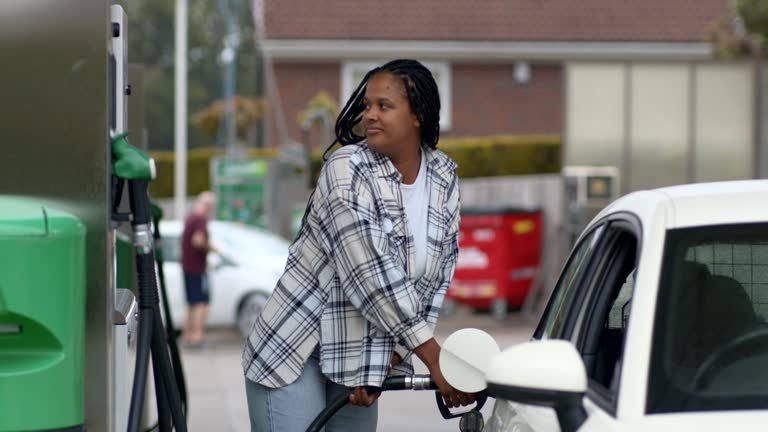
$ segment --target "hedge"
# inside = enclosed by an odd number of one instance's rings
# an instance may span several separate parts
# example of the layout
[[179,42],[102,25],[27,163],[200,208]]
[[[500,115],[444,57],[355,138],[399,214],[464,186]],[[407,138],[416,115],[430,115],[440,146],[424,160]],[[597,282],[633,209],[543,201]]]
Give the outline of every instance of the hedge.
[[[195,195],[210,188],[210,161],[213,156],[226,154],[223,149],[209,147],[205,148],[193,149],[188,150],[187,165],[187,195]],[[175,155],[173,151],[154,151],[149,154],[155,159],[157,171],[157,178],[150,185],[150,192],[153,197],[158,198],[172,197],[174,195]],[[278,150],[271,149],[248,149],[247,154],[252,157],[260,157],[273,158],[277,156]]]
[[[458,174],[462,178],[558,173],[561,168],[561,138],[556,135],[501,135],[497,136],[446,138],[441,139],[438,148],[444,151],[458,163]],[[214,147],[188,150],[188,183],[187,188],[188,194],[193,195],[210,188],[210,160],[213,156],[224,154],[223,150]],[[151,152],[151,156],[157,161],[158,178],[151,184],[151,195],[160,198],[173,196],[174,170],[174,152]],[[274,158],[278,153],[277,149],[248,149],[247,154],[252,157]],[[321,158],[323,150],[317,150],[313,152],[312,176],[316,177],[322,164]]]

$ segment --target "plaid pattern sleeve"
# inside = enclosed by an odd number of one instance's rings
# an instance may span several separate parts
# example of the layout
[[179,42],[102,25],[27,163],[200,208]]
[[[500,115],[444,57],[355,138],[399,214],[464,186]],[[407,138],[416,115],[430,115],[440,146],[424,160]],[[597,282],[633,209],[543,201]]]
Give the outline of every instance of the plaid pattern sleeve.
[[449,228],[442,244],[441,259],[439,278],[437,282],[439,288],[427,311],[427,321],[434,327],[437,322],[438,316],[442,302],[449,286],[452,281],[458,259],[459,249],[460,204],[460,192],[457,176],[449,187],[448,194],[449,198],[446,206],[449,213]]
[[327,254],[333,257],[340,285],[347,298],[367,320],[408,348],[413,349],[432,338],[432,332],[421,315],[422,305],[411,280],[394,256],[387,234],[374,204],[364,164],[354,164],[343,158],[330,160],[318,186],[318,231],[321,245]]
[[[458,240],[460,221],[460,190],[457,176],[454,176],[446,191],[447,198],[445,206],[448,228],[440,250],[440,258],[437,279],[434,283],[438,289],[427,291],[432,295],[425,302],[424,315],[430,329],[434,332],[437,324],[441,307],[446,293],[452,280],[455,270],[459,252]],[[405,362],[413,352],[399,343],[394,349]],[[399,371],[406,374],[413,374],[413,369],[406,363]]]

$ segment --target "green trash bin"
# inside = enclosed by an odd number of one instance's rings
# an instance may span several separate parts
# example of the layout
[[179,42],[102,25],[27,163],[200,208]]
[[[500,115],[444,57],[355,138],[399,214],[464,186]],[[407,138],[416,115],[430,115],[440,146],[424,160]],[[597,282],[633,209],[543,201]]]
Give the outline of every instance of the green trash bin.
[[35,201],[18,197],[0,196],[0,431],[83,431],[84,415],[85,252],[85,228],[78,218]]

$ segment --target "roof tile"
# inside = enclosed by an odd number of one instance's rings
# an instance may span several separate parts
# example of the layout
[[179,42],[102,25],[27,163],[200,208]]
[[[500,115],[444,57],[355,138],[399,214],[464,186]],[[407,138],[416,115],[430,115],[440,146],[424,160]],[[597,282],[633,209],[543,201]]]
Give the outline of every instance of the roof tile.
[[702,41],[707,37],[712,21],[728,13],[728,0],[442,0],[390,0],[386,1],[318,0],[265,0],[265,17],[267,37],[271,39],[348,39],[393,40],[575,41],[594,41],[683,42]]

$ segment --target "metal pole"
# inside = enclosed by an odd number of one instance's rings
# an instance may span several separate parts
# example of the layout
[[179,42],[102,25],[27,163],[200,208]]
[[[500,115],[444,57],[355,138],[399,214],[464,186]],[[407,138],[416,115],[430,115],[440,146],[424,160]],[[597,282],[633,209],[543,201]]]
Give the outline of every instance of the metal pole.
[[235,20],[238,14],[237,5],[228,0],[219,0],[219,7],[226,23],[226,28],[223,40],[223,47],[220,57],[223,73],[223,97],[225,108],[219,133],[219,139],[224,141],[227,156],[231,158],[234,157],[238,149],[236,149],[236,126],[234,96],[236,84],[236,68],[237,50],[239,46],[239,36]]
[[754,170],[752,178],[758,179],[766,177],[765,166],[764,162],[766,155],[766,151],[764,147],[765,126],[763,123],[764,112],[765,94],[763,69],[762,48],[760,44],[754,47],[753,62],[753,72],[754,76],[753,81],[755,87],[754,92],[754,115],[753,119],[754,123],[753,129],[754,134],[753,138],[754,142],[754,154],[753,158],[754,162]]
[[176,0],[175,27],[175,125],[175,148],[174,217],[182,220],[186,212],[187,184],[187,66],[187,0]]
[[236,124],[234,100],[234,96],[236,84],[236,67],[237,51],[239,47],[239,35],[236,26],[235,18],[237,15],[236,6],[227,0],[226,12],[227,16],[227,33],[225,45],[230,54],[226,57],[225,93],[227,108],[227,122],[226,139],[227,153],[230,157],[234,156],[235,151],[236,131]]
[[291,141],[287,128],[278,86],[274,72],[274,65],[272,61],[270,53],[264,50],[263,43],[266,38],[264,15],[264,0],[253,0],[253,12],[255,27],[254,29],[256,44],[262,55],[262,61],[264,76],[264,82],[266,85],[266,93],[271,107],[269,112],[274,116],[278,139],[278,145],[281,146]]

